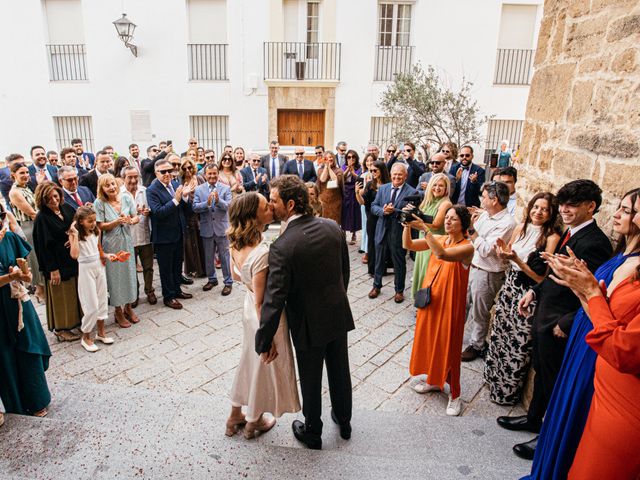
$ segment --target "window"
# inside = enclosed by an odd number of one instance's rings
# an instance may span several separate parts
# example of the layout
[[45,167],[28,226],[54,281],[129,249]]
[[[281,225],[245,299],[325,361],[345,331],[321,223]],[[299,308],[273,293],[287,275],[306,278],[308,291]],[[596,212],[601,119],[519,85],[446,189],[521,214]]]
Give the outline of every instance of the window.
[[221,80],[228,80],[227,59],[226,4],[225,0],[188,0],[187,6],[188,18],[189,42],[187,46],[188,50],[188,77],[189,81],[198,80],[210,81]]
[[[47,47],[50,81],[84,81],[88,80],[86,58],[86,51],[84,42],[82,14],[80,0],[47,0],[44,4],[46,15],[48,39]],[[68,27],[73,24],[73,28]]]
[[[319,31],[319,2],[307,2],[307,17],[306,40],[306,44],[317,44],[319,37],[318,33]],[[307,45],[306,59],[318,59],[318,45]]]
[[394,119],[386,117],[371,117],[371,127],[369,143],[379,146],[380,150],[384,151],[388,145],[395,142],[396,131],[396,127]]
[[488,150],[494,151],[500,148],[500,145],[503,140],[507,140],[509,143],[509,148],[515,149],[521,141],[522,128],[524,121],[522,120],[501,120],[489,119],[485,147]]
[[536,26],[537,5],[510,5],[504,4],[502,9],[494,78],[494,85],[529,85],[531,79],[534,55],[533,49]]
[[229,116],[190,116],[190,128],[191,136],[195,137],[198,141],[198,145],[207,149],[212,148],[218,157],[225,144],[229,144],[228,125]]
[[378,37],[380,46],[409,46],[410,42],[411,12],[411,4],[384,3],[379,3],[379,32]]
[[94,140],[91,116],[53,116],[56,141],[58,150],[71,146],[71,140],[75,138],[82,139],[85,150],[94,152]]

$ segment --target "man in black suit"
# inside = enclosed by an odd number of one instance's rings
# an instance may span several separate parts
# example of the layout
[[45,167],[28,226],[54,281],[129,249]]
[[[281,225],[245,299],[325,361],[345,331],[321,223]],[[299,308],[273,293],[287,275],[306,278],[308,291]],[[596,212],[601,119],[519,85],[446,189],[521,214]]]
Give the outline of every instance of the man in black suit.
[[164,305],[174,309],[183,309],[182,305],[177,299],[191,299],[192,295],[181,290],[183,253],[183,233],[186,223],[183,209],[188,207],[188,195],[192,192],[170,178],[174,169],[169,160],[163,159],[155,163],[156,178],[146,190],[147,202],[150,210],[151,230],[151,239],[157,259],[161,283]]
[[106,150],[101,150],[96,153],[95,168],[83,176],[80,180],[80,185],[88,188],[94,196],[97,196],[98,177],[109,172],[109,167],[113,160]]
[[[66,166],[73,168],[77,175],[78,179],[80,179],[89,172],[85,169],[81,166],[78,166],[77,156],[73,148],[68,147],[61,150],[60,155],[63,167]],[[60,168],[58,171],[59,178],[60,176]]]
[[[520,314],[525,316],[532,315],[531,303],[537,299],[537,306],[533,315],[532,332],[533,336],[532,357],[535,373],[533,394],[527,415],[514,417],[498,417],[498,424],[508,430],[527,430],[535,433],[539,432],[562,362],[566,345],[566,340],[570,332],[574,318],[580,306],[580,301],[569,288],[559,285],[548,277],[526,293],[519,303]],[[557,197],[563,222],[568,227],[556,248],[555,254],[567,255],[567,247],[571,249],[577,257],[587,262],[589,269],[593,272],[612,255],[611,242],[598,226],[593,218],[602,202],[601,190],[592,180],[575,180],[563,186],[558,192]],[[531,441],[514,446],[514,452],[522,458],[533,459],[538,436]]]
[[290,174],[299,176],[304,182],[316,182],[317,178],[313,162],[304,159],[304,148],[298,147],[295,151],[296,160],[290,160],[284,165],[283,174]]
[[350,271],[348,250],[344,234],[336,223],[330,220],[314,217],[309,204],[308,191],[303,181],[296,176],[286,175],[271,182],[271,202],[275,218],[283,222],[284,231],[271,246],[269,256],[269,272],[261,313],[260,326],[256,334],[255,350],[267,364],[277,356],[272,340],[279,326],[282,312],[286,309],[287,320],[296,352],[303,402],[304,424],[296,419],[292,426],[295,437],[309,448],[321,450],[322,442],[321,398],[323,364],[326,363],[332,409],[332,420],[340,426],[340,435],[344,440],[351,436],[352,392],[348,355],[347,332],[355,328],[347,294]]
[[58,172],[63,191],[64,201],[75,210],[80,206],[89,202],[92,203],[95,201],[95,197],[88,188],[78,184],[78,175],[76,172],[76,167],[67,166],[61,167]]
[[58,184],[57,168],[48,163],[45,150],[42,146],[36,146],[32,146],[30,152],[33,163],[28,168],[31,177],[31,181],[39,184],[45,181],[50,181]]
[[454,204],[461,204],[468,207],[473,206],[480,207],[480,202],[481,188],[485,181],[485,170],[477,165],[473,163],[474,152],[471,146],[463,146],[460,150],[459,156],[460,164],[452,166],[449,173],[455,177],[456,181],[451,199]]
[[71,140],[71,145],[74,150],[76,154],[78,163],[77,167],[81,167],[87,171],[95,167],[95,155],[89,152],[85,152],[83,148],[83,142],[80,138],[76,138]]
[[155,172],[155,163],[160,160],[164,159],[167,155],[173,151],[171,144],[166,145],[162,149],[155,145],[152,145],[147,148],[147,158],[141,161],[141,177],[143,186],[148,187],[153,182],[156,177]]
[[415,159],[416,146],[412,143],[405,143],[402,152],[402,156],[398,155],[393,158],[386,164],[390,172],[392,167],[396,162],[405,163],[407,167],[407,176],[406,183],[415,189],[418,187],[420,178],[425,172],[426,168],[425,164]]
[[269,187],[267,170],[260,166],[261,162],[260,156],[254,153],[250,155],[249,161],[249,165],[240,171],[243,181],[243,186],[246,191],[256,191],[264,196],[268,199],[269,195]]
[[279,149],[279,143],[275,140],[270,143],[270,153],[261,157],[261,167],[265,168],[268,174],[269,180],[273,179],[280,175],[288,158],[284,155],[278,153]]

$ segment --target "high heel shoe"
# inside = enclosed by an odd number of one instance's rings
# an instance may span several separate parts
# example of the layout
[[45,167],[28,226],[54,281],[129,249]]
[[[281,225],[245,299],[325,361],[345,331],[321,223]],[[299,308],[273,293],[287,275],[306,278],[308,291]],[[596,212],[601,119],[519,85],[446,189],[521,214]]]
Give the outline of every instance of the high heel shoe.
[[276,422],[275,417],[268,420],[262,417],[256,422],[247,422],[244,429],[244,437],[247,439],[253,439],[256,432],[266,433],[275,426]]
[[229,418],[226,423],[225,435],[230,437],[235,435],[237,432],[239,427],[243,426],[247,423],[244,417],[239,418]]
[[124,315],[131,323],[136,324],[140,321],[139,320],[138,316],[134,313],[130,304],[129,304],[125,306],[124,311]]
[[131,327],[131,323],[127,320],[123,313],[124,312],[120,309],[116,309],[114,313],[114,319],[117,324],[122,328],[127,328]]

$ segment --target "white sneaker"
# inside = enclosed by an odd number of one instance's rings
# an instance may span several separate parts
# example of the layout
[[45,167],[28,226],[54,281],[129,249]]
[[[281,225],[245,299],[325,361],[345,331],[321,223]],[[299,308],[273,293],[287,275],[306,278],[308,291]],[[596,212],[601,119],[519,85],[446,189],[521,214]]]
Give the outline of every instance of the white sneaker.
[[98,341],[102,342],[104,344],[112,344],[114,343],[114,339],[111,337],[106,337],[108,336],[102,337],[96,334],[95,340]]
[[85,342],[83,337],[81,340],[81,344],[84,349],[89,352],[94,353],[98,351],[100,349],[94,344],[90,345],[86,343]]
[[451,398],[451,395],[449,395],[449,399],[448,404],[446,410],[446,414],[450,416],[459,416],[462,410],[462,402],[461,397],[456,398],[455,400]]
[[414,391],[418,393],[422,394],[434,391],[440,391],[440,388],[438,386],[429,384],[425,382],[422,381],[417,383],[413,386]]

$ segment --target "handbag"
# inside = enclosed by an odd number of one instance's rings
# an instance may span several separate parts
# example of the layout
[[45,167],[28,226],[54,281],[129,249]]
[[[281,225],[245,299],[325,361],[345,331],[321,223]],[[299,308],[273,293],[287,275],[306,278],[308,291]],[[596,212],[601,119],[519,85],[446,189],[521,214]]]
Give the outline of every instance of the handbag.
[[431,303],[431,287],[437,276],[442,265],[440,265],[430,284],[428,286],[417,291],[414,297],[414,307],[419,308],[424,308]]

